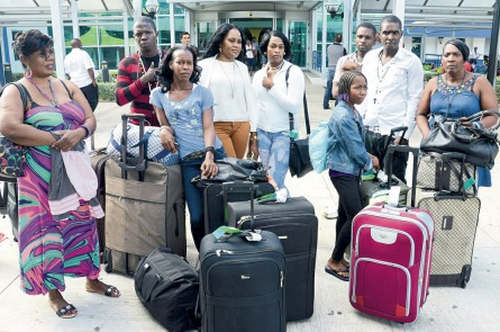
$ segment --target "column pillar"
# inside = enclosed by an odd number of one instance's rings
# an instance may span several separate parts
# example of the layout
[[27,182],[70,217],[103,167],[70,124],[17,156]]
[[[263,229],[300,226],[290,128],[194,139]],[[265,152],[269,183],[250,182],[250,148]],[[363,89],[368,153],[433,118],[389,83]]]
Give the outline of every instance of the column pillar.
[[55,57],[56,65],[56,74],[59,79],[65,79],[64,66],[64,57],[65,53],[64,42],[63,23],[62,18],[62,0],[50,0],[51,12],[51,22],[53,34],[54,48]]

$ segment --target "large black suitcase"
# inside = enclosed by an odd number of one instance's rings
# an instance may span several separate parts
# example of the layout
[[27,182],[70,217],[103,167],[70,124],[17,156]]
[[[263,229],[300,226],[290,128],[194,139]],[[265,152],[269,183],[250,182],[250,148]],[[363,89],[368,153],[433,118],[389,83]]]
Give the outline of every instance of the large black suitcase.
[[[315,215],[313,206],[306,198],[298,197],[296,198],[289,198],[285,204],[255,204],[255,218],[254,222],[255,228],[273,232],[278,236],[282,243],[286,257],[287,268],[286,283],[286,321],[294,321],[312,317],[314,305],[315,279],[315,268],[317,244],[318,221]],[[230,202],[228,206],[229,225],[243,229],[249,229],[251,222],[249,216],[249,202]],[[229,188],[229,192],[238,190],[238,188]]]
[[[225,214],[225,209],[223,199],[223,194],[222,183],[215,183],[207,186],[203,191],[204,209],[204,216],[205,234],[209,234],[215,230],[220,226],[224,225],[224,221],[228,218]],[[273,186],[267,182],[256,183],[255,194],[257,197],[272,193],[275,191]],[[230,202],[243,201],[248,200],[248,192],[244,193],[232,193],[228,194],[226,199]]]
[[261,231],[262,241],[249,241],[238,235],[231,236],[223,241],[217,239],[213,233],[206,235],[201,242],[200,251],[200,279],[200,300],[202,319],[202,332],[279,332],[286,331],[285,310],[285,288],[286,264],[282,245],[276,234],[266,231]]

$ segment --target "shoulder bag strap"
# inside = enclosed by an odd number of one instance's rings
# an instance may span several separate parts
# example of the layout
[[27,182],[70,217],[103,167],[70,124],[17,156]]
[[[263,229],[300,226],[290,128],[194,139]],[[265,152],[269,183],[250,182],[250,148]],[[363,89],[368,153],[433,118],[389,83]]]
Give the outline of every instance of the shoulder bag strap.
[[29,98],[32,103],[31,97],[28,97],[30,95],[29,94],[24,86],[19,82],[13,82],[5,85],[0,91],[0,97],[3,93],[3,92],[8,85],[15,85],[18,90],[19,91],[21,100],[23,104],[23,108],[24,112],[26,112],[28,108],[28,99]]
[[[305,90],[305,86],[304,88],[303,103],[304,114],[304,118],[306,127],[306,132],[308,136],[310,133],[310,124],[308,110],[307,99]],[[294,117],[293,113],[289,113],[289,116],[290,130],[291,132],[294,128]],[[287,69],[285,77],[286,87],[288,90],[288,82],[290,70],[291,69],[293,65],[290,65]]]
[[73,100],[73,96],[70,92],[69,88],[67,86],[64,82],[63,80],[59,79],[59,80],[62,84],[71,100]]

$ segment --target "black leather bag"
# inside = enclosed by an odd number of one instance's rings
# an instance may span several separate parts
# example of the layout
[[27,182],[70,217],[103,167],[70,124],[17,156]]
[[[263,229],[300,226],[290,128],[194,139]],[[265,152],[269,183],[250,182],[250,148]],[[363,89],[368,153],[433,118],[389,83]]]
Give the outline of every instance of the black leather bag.
[[[313,169],[309,154],[309,143],[308,139],[310,132],[310,125],[309,121],[307,99],[305,91],[304,90],[303,100],[304,118],[306,127],[307,137],[303,139],[297,139],[290,137],[289,169],[292,176],[302,177]],[[292,133],[294,129],[294,115],[289,112],[289,118],[290,132]],[[289,66],[286,72],[285,77],[286,86],[288,89],[288,83],[289,73],[292,66]]]
[[218,173],[214,178],[208,179],[201,178],[201,176],[197,176],[191,180],[197,187],[203,189],[212,184],[217,183],[236,181],[267,182],[267,171],[264,167],[261,162],[259,162],[247,159],[240,159],[229,157],[228,157],[215,161],[218,168]]
[[136,293],[141,302],[155,319],[171,332],[179,332],[198,328],[200,323],[195,314],[197,300],[199,292],[199,278],[198,274],[195,270],[184,258],[172,253],[172,250],[167,248],[159,248],[153,250],[150,254],[142,259],[138,265],[134,277]]
[[301,177],[306,174],[313,169],[309,154],[309,137],[305,137],[307,138],[294,140],[296,139],[291,138],[290,143],[290,148],[289,167],[291,175],[294,176]]
[[476,121],[487,115],[493,115],[500,116],[500,113],[493,111],[483,111],[472,115],[467,118],[444,122],[436,121],[429,135],[422,140],[420,148],[423,152],[436,152],[440,153],[453,152],[458,152],[466,155],[466,162],[470,163],[477,166],[491,168],[493,167],[495,158],[498,153],[498,139],[495,131],[498,127],[498,120],[496,126],[488,129],[477,128],[473,126],[465,126],[464,123]]

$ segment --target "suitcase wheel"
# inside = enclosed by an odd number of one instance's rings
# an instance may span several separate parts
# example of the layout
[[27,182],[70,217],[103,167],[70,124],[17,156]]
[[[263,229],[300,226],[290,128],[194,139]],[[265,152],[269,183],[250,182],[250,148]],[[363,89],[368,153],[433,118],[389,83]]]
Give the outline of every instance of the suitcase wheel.
[[472,268],[471,265],[464,265],[462,269],[462,270],[458,283],[461,288],[466,288],[467,284],[470,280]]
[[105,248],[103,253],[104,261],[107,263],[104,268],[107,273],[111,273],[113,271],[112,268],[112,258],[111,251],[107,248]]

